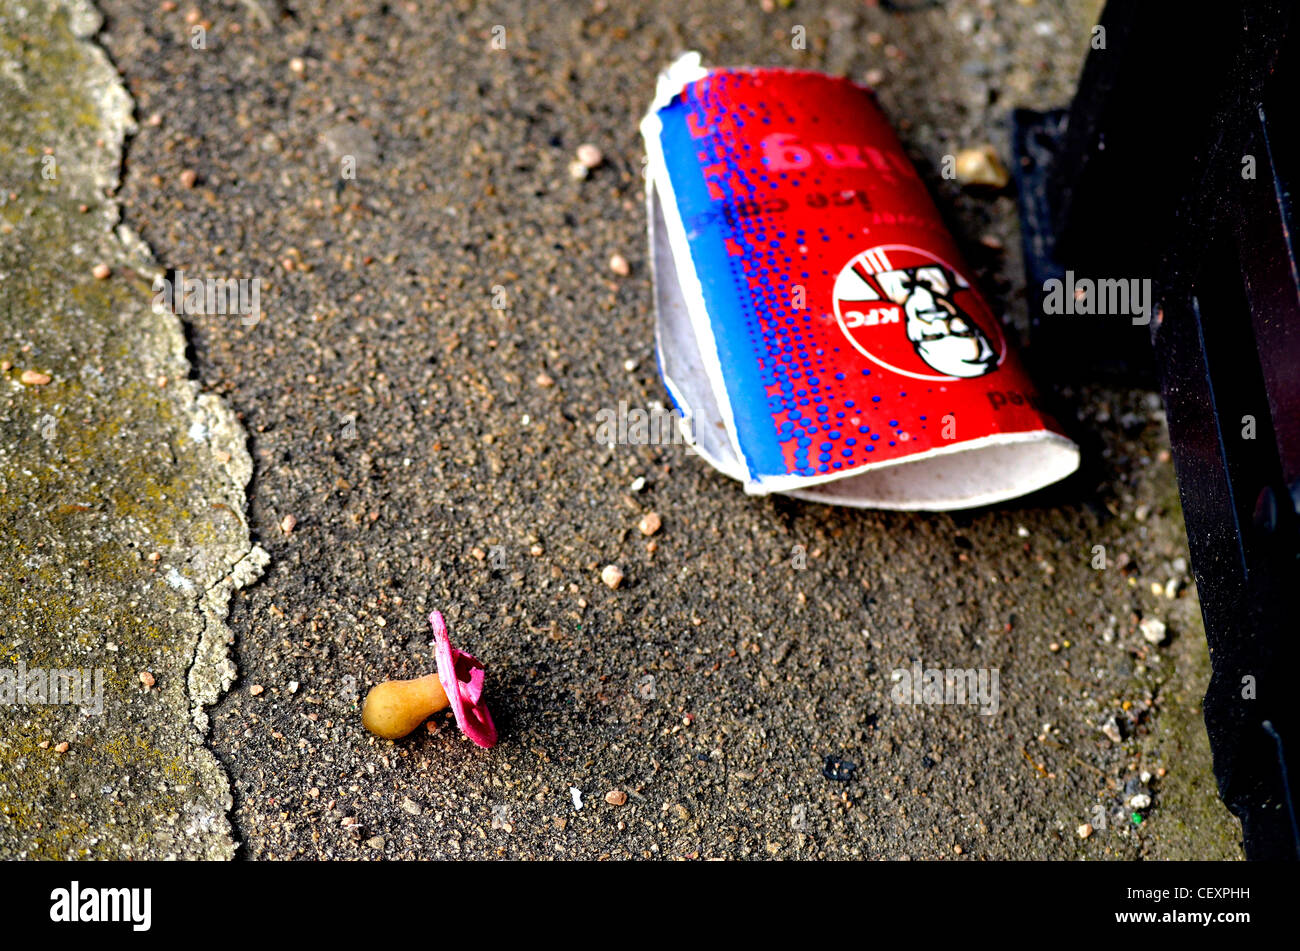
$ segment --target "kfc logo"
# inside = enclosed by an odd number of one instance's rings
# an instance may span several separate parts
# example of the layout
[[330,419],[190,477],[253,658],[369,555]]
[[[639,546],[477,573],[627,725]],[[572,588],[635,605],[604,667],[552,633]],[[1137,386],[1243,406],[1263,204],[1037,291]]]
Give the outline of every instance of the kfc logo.
[[840,327],[856,349],[874,363],[889,370],[916,379],[945,381],[978,377],[994,371],[1005,357],[1006,346],[997,322],[983,300],[954,268],[927,252],[905,245],[884,245],[859,254],[844,267],[835,282],[832,302]]

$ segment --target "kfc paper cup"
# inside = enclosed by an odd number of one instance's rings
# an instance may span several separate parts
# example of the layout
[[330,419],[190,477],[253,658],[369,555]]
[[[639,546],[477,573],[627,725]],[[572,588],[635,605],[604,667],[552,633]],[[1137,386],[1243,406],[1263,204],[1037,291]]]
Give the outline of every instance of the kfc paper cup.
[[654,104],[641,125],[648,153],[647,199],[656,299],[656,336],[661,375],[703,458],[756,494],[783,493],[824,502],[874,508],[944,510],[984,505],[1024,494],[1068,476],[1078,467],[1079,451],[1045,411],[922,183],[868,89],[834,76],[776,69],[703,69],[696,54],[687,54],[661,77]]

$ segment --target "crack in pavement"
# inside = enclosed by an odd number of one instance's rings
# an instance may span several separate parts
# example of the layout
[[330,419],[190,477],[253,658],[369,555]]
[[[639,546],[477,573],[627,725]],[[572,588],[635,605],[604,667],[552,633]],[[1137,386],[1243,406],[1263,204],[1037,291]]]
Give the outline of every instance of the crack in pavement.
[[[230,858],[235,850],[229,817],[232,801],[229,779],[205,741],[210,707],[236,678],[226,620],[231,594],[259,578],[270,556],[250,540],[245,511],[252,466],[241,425],[219,399],[191,381],[180,320],[151,308],[152,281],[162,273],[145,244],[121,223],[116,193],[126,138],[134,131],[133,103],[105,52],[95,41],[102,19],[87,0],[0,0],[0,435],[0,754],[0,858]],[[87,676],[59,679],[58,670]]]

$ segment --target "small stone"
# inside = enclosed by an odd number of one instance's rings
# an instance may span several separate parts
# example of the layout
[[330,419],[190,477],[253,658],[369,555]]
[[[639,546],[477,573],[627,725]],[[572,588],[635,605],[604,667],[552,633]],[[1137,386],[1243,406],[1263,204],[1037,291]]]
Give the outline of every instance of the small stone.
[[1129,801],[1130,807],[1135,810],[1142,810],[1150,807],[1152,801],[1150,796],[1144,793],[1140,793],[1131,797]]
[[70,744],[66,741],[64,741],[55,746],[54,750],[59,753],[65,753],[70,749]]
[[1100,728],[1104,735],[1114,743],[1118,743],[1122,742],[1122,734],[1118,719],[1114,717],[1110,717]]
[[139,672],[139,679],[146,688],[152,688],[156,682],[156,677],[148,670]]
[[535,381],[538,386],[545,387],[549,387],[554,386],[555,380],[544,371],[536,376]]
[[92,276],[98,280],[107,280],[112,274],[111,268],[107,264],[99,263],[92,268]]
[[960,844],[953,844],[953,850],[954,854],[958,855],[962,855],[964,850]]
[[1094,830],[1092,825],[1089,823],[1085,823],[1078,826],[1076,831],[1080,839],[1087,839],[1092,835]]
[[568,173],[571,179],[578,181],[586,179],[589,174],[589,168],[576,160],[569,163],[568,168]]
[[1149,771],[1143,770],[1139,775],[1140,782],[1144,784],[1149,784],[1154,775]]
[[185,169],[180,174],[179,179],[182,186],[187,189],[191,189],[196,186],[198,178],[197,172],[192,169]]
[[[349,121],[342,121],[332,125],[319,134],[318,142],[328,156],[331,163],[340,168],[345,167],[339,164],[347,160],[346,166],[353,175],[359,169],[372,169],[378,166],[381,160],[382,152],[373,134],[367,126]],[[263,147],[276,152],[283,150],[283,142],[273,136]]]
[[42,386],[51,382],[51,377],[47,374],[28,369],[21,372],[20,381],[23,385],[32,386]]
[[376,835],[366,841],[366,845],[370,848],[376,850],[382,850],[385,844],[385,838],[381,835]]
[[288,692],[292,695],[297,693],[300,688],[300,683],[295,680],[290,680],[287,685]]
[[1146,641],[1154,645],[1158,645],[1164,642],[1167,632],[1166,624],[1157,618],[1147,618],[1142,621],[1139,626],[1143,637]]
[[251,686],[249,691],[252,696],[258,696],[263,693],[265,688],[259,684],[255,684]]
[[604,566],[601,572],[601,579],[604,584],[611,589],[615,589],[619,587],[623,580],[624,574],[618,566],[611,564]]
[[607,803],[614,806],[621,806],[625,805],[628,799],[627,793],[618,789],[608,791],[604,798]]
[[640,492],[646,487],[646,479],[639,476],[633,480],[630,486],[632,492]]
[[610,257],[609,262],[610,270],[617,275],[625,277],[629,275],[631,270],[629,262],[623,255],[615,253]]
[[530,548],[530,554],[535,557],[539,557],[544,554],[544,547],[540,544],[533,544]]
[[298,75],[302,75],[305,71],[306,65],[304,60],[299,57],[294,57],[289,60],[288,67],[290,71]]
[[422,814],[422,807],[409,798],[404,798],[401,803],[401,808],[406,812],[417,817]]
[[962,185],[985,187],[996,189],[1005,188],[1009,182],[1009,174],[1000,159],[995,149],[989,144],[978,147],[961,150],[955,157],[955,173],[958,180]]
[[660,517],[657,513],[652,511],[645,514],[639,522],[638,527],[640,532],[646,536],[651,536],[658,532],[661,527],[662,522]]
[[883,70],[879,68],[872,68],[867,70],[864,77],[866,84],[873,87],[881,84],[885,78],[885,74]]
[[280,526],[283,533],[287,535],[293,532],[297,524],[297,518],[291,513],[285,515],[280,522]]
[[679,803],[677,804],[673,804],[670,810],[674,818],[680,821],[684,821],[690,818],[690,813],[684,805]]
[[604,159],[602,151],[596,145],[589,143],[584,143],[578,147],[575,154],[578,162],[586,169],[594,169],[601,165]]
[[162,556],[159,551],[152,551],[147,556],[147,560],[152,563],[156,563],[160,561]]

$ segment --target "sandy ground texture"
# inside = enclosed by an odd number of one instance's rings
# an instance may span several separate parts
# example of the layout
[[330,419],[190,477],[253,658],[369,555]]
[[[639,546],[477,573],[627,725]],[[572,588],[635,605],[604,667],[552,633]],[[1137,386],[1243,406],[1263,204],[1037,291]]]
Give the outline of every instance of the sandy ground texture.
[[[272,557],[265,577],[230,600],[237,679],[198,726],[231,782],[230,844],[243,858],[525,857],[1240,858],[1239,828],[1216,798],[1198,705],[1209,667],[1158,397],[1099,385],[1059,391],[1087,462],[1069,482],[1016,503],[951,516],[858,512],[749,496],[680,447],[601,446],[595,438],[599,410],[665,399],[654,365],[638,124],[661,66],[693,47],[711,64],[775,63],[840,72],[874,85],[996,308],[1014,330],[1026,322],[1014,197],[967,194],[938,175],[943,155],[988,142],[1006,157],[1009,110],[1068,102],[1099,2],[713,3],[168,3],[103,0],[102,43],[134,101],[138,129],[127,143],[119,193],[125,218],[162,265],[204,278],[261,278],[262,317],[185,315],[193,383],[232,409],[249,434],[248,529]],[[445,716],[398,743],[374,739],[360,728],[358,701],[374,682],[432,671],[426,613],[444,612],[457,644],[483,660],[502,742],[488,753],[470,745]],[[70,470],[66,457],[41,460],[48,474],[31,477],[42,401],[64,400],[70,429],[91,411],[75,396],[13,387],[7,417],[4,510],[22,513]],[[997,669],[999,709],[894,703],[891,672],[912,666]],[[148,560],[130,577],[72,566],[96,552],[46,552],[74,590],[141,587]],[[231,540],[198,530],[198,512],[229,489],[201,481],[174,538],[209,560]],[[192,730],[190,688],[159,679],[176,693],[166,707],[146,691],[120,704],[156,703],[142,731]],[[28,600],[14,651],[49,651],[66,627]],[[74,217],[48,189],[24,183],[4,220]],[[34,302],[7,304],[3,354],[17,370]],[[193,655],[193,637],[176,630],[121,670]],[[128,360],[101,360],[115,387],[145,391],[157,370]],[[112,405],[181,444],[189,423],[119,401]],[[189,619],[193,606],[155,582],[137,608]],[[85,267],[61,244],[36,249],[51,282]],[[147,313],[148,284],[116,273],[102,284]],[[0,848],[34,848],[36,832],[5,812]],[[580,181],[568,169],[580,144],[596,143],[605,161]],[[111,481],[129,495],[159,471],[120,464]],[[9,518],[5,530],[55,537],[73,528]],[[6,44],[5,83],[35,68]],[[65,811],[70,788],[52,773],[42,795]],[[83,454],[124,451],[87,428]],[[225,794],[222,775],[196,781],[209,802]],[[142,429],[131,449],[168,461]],[[625,577],[613,591],[599,577],[612,562]],[[1155,619],[1168,629],[1160,646],[1142,636]],[[649,538],[637,526],[652,511],[663,526]],[[630,262],[626,277],[609,268],[614,253]],[[5,809],[27,805],[21,786]],[[96,855],[124,850],[107,838]]]

